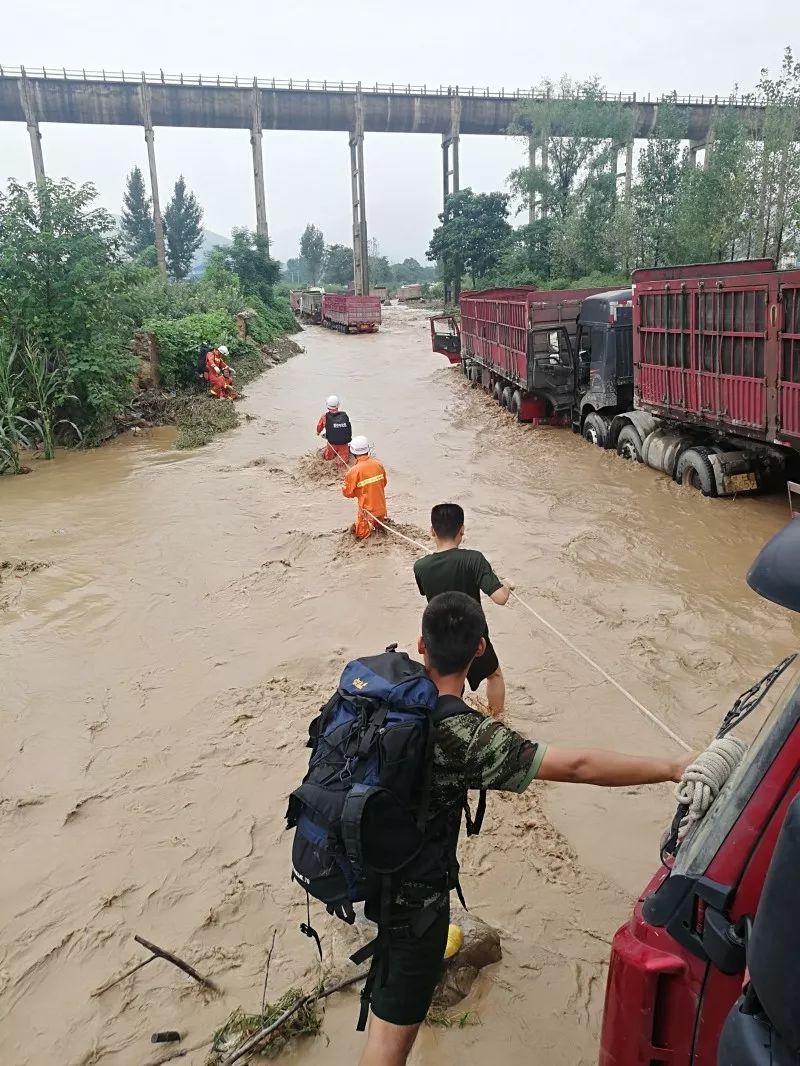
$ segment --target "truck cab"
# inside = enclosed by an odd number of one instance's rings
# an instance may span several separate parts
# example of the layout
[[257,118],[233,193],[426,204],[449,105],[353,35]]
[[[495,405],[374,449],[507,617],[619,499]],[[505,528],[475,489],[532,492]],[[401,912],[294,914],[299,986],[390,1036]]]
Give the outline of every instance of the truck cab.
[[[576,346],[576,379],[573,409],[573,428],[596,443],[604,443],[590,434],[602,434],[601,424],[606,430],[615,414],[633,408],[633,378],[632,289],[622,289],[592,296],[583,301],[577,321]],[[587,428],[587,415],[596,414]]]

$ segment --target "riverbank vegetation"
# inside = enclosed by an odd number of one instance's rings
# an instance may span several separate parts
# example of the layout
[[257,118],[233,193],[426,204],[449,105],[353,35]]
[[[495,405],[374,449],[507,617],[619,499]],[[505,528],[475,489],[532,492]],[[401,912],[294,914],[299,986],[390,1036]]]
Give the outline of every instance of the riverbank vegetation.
[[[111,214],[97,207],[94,187],[65,180],[23,185],[12,180],[0,194],[0,473],[20,471],[20,452],[34,450],[43,457],[52,457],[55,444],[97,444],[131,421],[125,418],[137,396],[136,375],[141,363],[130,347],[136,331],[147,330],[157,337],[162,388],[174,392],[198,390],[197,355],[200,344],[228,344],[234,368],[239,360],[253,367],[263,366],[262,348],[297,328],[286,299],[272,289],[279,273],[265,240],[246,230],[235,231],[231,246],[212,252],[200,278],[165,282],[156,268],[154,249],[145,242],[133,257],[128,253],[136,247],[129,234],[120,233]],[[247,334],[243,340],[235,317],[245,312]],[[136,203],[126,201],[126,212],[136,214]]]
[[[787,47],[778,76],[771,77],[766,68],[751,98],[745,97],[745,105],[730,112],[720,108],[713,121],[713,140],[700,154],[688,143],[688,110],[677,99],[657,106],[656,135],[632,156],[635,165],[628,178],[622,163],[635,142],[633,110],[608,102],[598,79],[542,84],[542,98],[520,105],[513,131],[527,147],[530,140],[546,147],[531,163],[508,176],[510,193],[475,194],[466,188],[449,199],[434,233],[427,257],[436,262],[449,285],[462,281],[473,286],[534,284],[547,288],[629,283],[631,270],[668,264],[771,257],[778,263],[794,261],[800,249],[800,65]],[[532,221],[515,229],[512,225],[511,202],[527,215],[533,206]],[[747,101],[766,103],[765,111],[748,110]],[[557,135],[566,126],[576,134],[568,137]]]

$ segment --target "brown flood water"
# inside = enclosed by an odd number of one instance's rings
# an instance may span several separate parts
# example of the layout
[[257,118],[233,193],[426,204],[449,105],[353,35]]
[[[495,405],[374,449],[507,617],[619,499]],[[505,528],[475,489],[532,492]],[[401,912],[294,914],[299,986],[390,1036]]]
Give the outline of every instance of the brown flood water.
[[[313,479],[307,459],[323,397],[335,390],[388,469],[390,514],[422,531],[431,503],[458,499],[468,512],[468,543],[485,551],[501,575],[515,579],[519,593],[693,744],[705,744],[734,696],[798,644],[791,616],[749,592],[743,575],[760,546],[788,517],[783,499],[706,500],[648,469],[632,467],[561,430],[518,427],[430,353],[426,320],[420,311],[392,309],[381,334],[355,339],[313,328],[303,336],[307,351],[250,386],[242,408],[254,419],[195,455],[172,452],[168,430],[119,441],[93,453],[65,455],[29,476],[0,482],[0,558],[49,563],[48,569],[7,578],[0,589],[0,849],[0,1059],[9,1066],[144,1065],[161,1057],[149,1034],[165,1027],[182,1030],[187,1048],[202,1045],[235,1005],[258,1010],[266,949],[276,928],[270,998],[315,972],[315,950],[298,930],[306,904],[287,876],[289,838],[282,832],[285,795],[303,773],[306,723],[332,689],[343,661],[394,642],[413,650],[422,606],[411,575],[412,549],[387,539],[356,547],[344,534],[354,512],[331,478]],[[540,784],[522,798],[491,797],[485,833],[462,847],[465,891],[472,909],[502,930],[505,960],[482,978],[467,1003],[482,1023],[465,1029],[424,1030],[414,1057],[417,1063],[584,1066],[594,1063],[610,937],[657,864],[659,838],[673,811],[667,787],[618,791]],[[632,752],[672,751],[670,742],[519,607],[490,607],[490,625],[509,682],[509,719],[515,727],[545,741],[619,747]],[[284,1059],[306,1066],[355,1063],[362,1038],[354,1032],[357,998],[350,992],[328,1006],[324,1037],[297,1046]],[[225,994],[213,1000],[166,963],[156,962],[98,999],[89,993],[143,958],[134,932],[178,952],[220,983]],[[206,1058],[202,1048],[181,1061],[197,1066]],[[318,920],[329,947],[331,924]]]

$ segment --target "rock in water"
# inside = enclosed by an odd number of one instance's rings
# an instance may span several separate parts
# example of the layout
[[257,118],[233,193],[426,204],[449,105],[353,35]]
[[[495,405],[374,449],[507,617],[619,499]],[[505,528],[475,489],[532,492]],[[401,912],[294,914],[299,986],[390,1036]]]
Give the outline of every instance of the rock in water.
[[461,909],[455,909],[451,916],[451,923],[459,927],[463,934],[463,945],[455,955],[445,963],[444,973],[434,996],[434,1004],[444,1008],[452,1007],[468,995],[480,970],[503,959],[499,932],[479,918]]

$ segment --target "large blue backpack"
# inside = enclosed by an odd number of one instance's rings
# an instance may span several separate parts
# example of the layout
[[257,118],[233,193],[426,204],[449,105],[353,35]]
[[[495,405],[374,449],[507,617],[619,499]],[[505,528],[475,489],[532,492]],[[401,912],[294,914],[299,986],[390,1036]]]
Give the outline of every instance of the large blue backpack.
[[[357,964],[373,955],[373,965],[363,994],[359,1027],[363,1029],[378,958],[387,931],[393,893],[400,879],[409,878],[458,889],[455,849],[463,806],[467,813],[467,833],[479,832],[484,804],[483,794],[474,822],[469,816],[466,791],[459,806],[440,817],[429,817],[433,753],[437,724],[448,716],[465,713],[462,701],[446,698],[439,700],[437,689],[421,665],[391,646],[385,653],[352,661],[344,669],[338,689],[309,728],[310,763],[302,784],[290,795],[286,825],[295,830],[292,852],[293,879],[337,916],[352,924],[355,918],[354,903],[365,902],[379,919],[377,940],[351,957]],[[310,920],[300,928],[322,948]],[[419,934],[435,915],[424,916]]]

